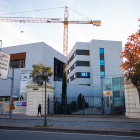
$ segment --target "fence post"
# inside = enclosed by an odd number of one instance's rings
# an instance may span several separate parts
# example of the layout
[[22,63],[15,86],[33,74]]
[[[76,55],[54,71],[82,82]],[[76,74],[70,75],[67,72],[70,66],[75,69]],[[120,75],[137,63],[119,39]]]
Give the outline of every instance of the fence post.
[[57,96],[56,98],[56,115],[57,113]]
[[115,114],[115,110],[114,103],[114,96],[112,97],[113,99],[112,105],[113,109],[113,116]]
[[84,95],[83,97],[83,115],[84,113]]
[[64,101],[65,105],[65,110],[64,114],[66,115],[67,114],[66,109],[66,97]]
[[48,116],[49,114],[49,100],[50,102],[49,98],[49,94],[48,97]]
[[123,93],[123,116],[125,116],[125,103],[124,92]]

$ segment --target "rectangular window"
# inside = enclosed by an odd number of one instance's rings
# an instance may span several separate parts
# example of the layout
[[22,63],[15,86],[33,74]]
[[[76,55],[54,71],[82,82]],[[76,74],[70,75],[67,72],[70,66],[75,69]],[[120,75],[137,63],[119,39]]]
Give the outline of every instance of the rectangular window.
[[104,65],[104,60],[100,60],[100,65]]
[[89,78],[90,76],[90,74],[88,73],[83,73],[82,71],[81,76],[82,77]]
[[104,54],[104,48],[100,48],[100,54]]
[[25,59],[20,59],[22,60],[11,60],[10,62],[10,66],[16,68],[25,68]]
[[87,75],[84,75],[87,73],[81,73],[82,78],[83,77]]
[[76,54],[79,55],[89,55],[89,50],[76,50]]
[[105,77],[105,72],[101,71],[100,73],[101,77]]

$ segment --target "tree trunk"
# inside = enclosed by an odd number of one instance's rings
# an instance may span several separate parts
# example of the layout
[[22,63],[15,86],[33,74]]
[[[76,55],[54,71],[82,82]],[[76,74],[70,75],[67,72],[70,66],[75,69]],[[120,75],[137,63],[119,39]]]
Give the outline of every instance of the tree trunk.
[[48,125],[47,124],[46,119],[46,78],[45,80],[45,109],[44,113],[45,111],[44,118],[44,126]]

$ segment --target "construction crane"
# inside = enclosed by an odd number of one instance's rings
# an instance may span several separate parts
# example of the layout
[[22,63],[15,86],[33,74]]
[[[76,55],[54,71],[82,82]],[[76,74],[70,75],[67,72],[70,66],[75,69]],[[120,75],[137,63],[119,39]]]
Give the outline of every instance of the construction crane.
[[65,7],[64,20],[60,19],[62,18],[40,18],[24,17],[0,17],[0,22],[13,22],[28,23],[63,23],[64,25],[64,33],[63,48],[63,55],[68,56],[68,24],[93,24],[93,26],[99,26],[101,25],[101,21],[99,20],[83,21],[69,21],[68,18],[69,10],[68,12],[68,7],[67,6]]

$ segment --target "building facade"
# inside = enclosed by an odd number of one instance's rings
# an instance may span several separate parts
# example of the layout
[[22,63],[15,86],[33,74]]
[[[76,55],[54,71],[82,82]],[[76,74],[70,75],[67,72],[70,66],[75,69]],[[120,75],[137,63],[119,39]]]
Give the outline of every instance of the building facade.
[[[27,70],[32,70],[32,65],[34,64],[38,64],[39,62],[43,63],[47,66],[52,67],[53,74],[50,79],[50,83],[52,81],[62,81],[63,71],[63,64],[67,64],[66,63],[67,60],[65,56],[54,49],[43,42],[38,42],[40,43],[35,43],[23,45],[8,47],[4,48],[3,47],[1,51],[6,53],[9,54],[10,54],[10,66],[14,67],[14,88],[19,89],[20,89],[20,84],[21,72]],[[11,93],[11,79],[4,80],[0,79],[0,101],[5,101],[10,99],[9,97]],[[9,72],[8,77],[12,77],[12,71],[10,68]]]
[[68,56],[68,82],[80,85],[93,86],[94,92],[93,90],[94,95],[101,95],[101,77],[112,77],[123,76],[123,71],[121,67],[120,66],[124,59],[120,58],[120,53],[118,52],[122,51],[122,43],[121,41],[117,41],[97,40],[91,40],[89,43],[85,42],[76,42],[76,43],[70,52]]

